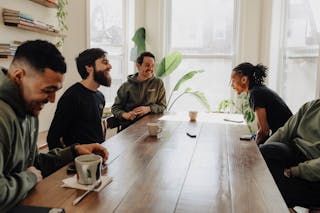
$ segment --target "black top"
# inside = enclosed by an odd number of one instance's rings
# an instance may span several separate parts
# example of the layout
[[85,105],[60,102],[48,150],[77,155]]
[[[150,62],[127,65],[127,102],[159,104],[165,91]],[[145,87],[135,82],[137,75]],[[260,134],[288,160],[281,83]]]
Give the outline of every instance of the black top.
[[103,132],[101,121],[103,109],[105,105],[105,100],[103,94],[99,91],[93,91],[88,89],[78,82],[66,90],[65,92],[59,100],[55,114],[48,133],[47,139],[49,150],[58,147],[62,147],[60,140],[67,146],[77,143],[83,144],[94,143],[100,143],[104,141]]
[[255,111],[256,108],[265,108],[267,116],[267,120],[269,127],[272,131],[272,133],[277,132],[278,128],[282,127],[287,120],[292,116],[292,112],[291,111],[284,101],[282,100],[280,96],[270,89],[265,86],[254,86],[250,91],[250,97],[249,101],[250,103],[250,107]]

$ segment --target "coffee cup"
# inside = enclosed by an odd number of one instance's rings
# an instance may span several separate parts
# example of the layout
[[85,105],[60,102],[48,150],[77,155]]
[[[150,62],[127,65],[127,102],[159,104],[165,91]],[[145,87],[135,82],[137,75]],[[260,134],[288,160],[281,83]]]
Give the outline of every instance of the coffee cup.
[[193,122],[197,120],[197,118],[198,112],[196,111],[189,111],[189,115],[190,121],[194,121]]
[[93,184],[101,178],[101,173],[102,157],[98,155],[90,154],[86,154],[88,155],[82,155],[75,158],[75,164],[77,172],[77,180],[79,184],[89,185]]
[[160,133],[162,130],[162,129],[159,124],[160,123],[147,123],[147,124],[149,135],[153,136],[157,136],[159,132]]

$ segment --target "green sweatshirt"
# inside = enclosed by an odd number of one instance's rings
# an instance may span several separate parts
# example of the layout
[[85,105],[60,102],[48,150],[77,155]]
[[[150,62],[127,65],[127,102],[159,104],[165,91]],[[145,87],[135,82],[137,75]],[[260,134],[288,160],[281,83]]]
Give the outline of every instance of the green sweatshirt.
[[266,142],[280,142],[285,143],[289,145],[298,147],[307,158],[308,160],[302,163],[299,163],[298,166],[292,168],[292,175],[310,181],[320,181],[320,130],[319,132],[320,124],[320,99],[306,103],[302,106],[299,111],[288,120],[283,127],[279,128]]
[[139,106],[150,106],[151,110],[151,113],[162,113],[166,108],[166,97],[165,90],[163,82],[160,78],[152,77],[142,82],[137,80],[137,73],[129,76],[127,82],[123,83],[119,89],[118,88],[117,96],[114,103],[112,107],[112,112],[114,116],[121,120],[123,113],[128,112],[135,108]]
[[37,146],[38,124],[38,118],[27,114],[24,107],[24,103],[21,97],[18,87],[0,70],[0,212],[6,212],[25,198],[28,192],[36,185],[37,181],[36,175],[25,170],[32,165],[41,170],[43,176],[46,176],[53,172],[73,159],[73,153],[71,149],[67,148],[63,150],[57,149],[53,150],[46,154],[38,154]]

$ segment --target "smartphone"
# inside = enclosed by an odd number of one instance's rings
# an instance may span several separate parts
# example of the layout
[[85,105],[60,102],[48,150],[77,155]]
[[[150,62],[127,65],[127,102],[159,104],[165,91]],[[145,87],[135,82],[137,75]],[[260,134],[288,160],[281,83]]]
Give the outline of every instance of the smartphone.
[[251,141],[249,140],[253,139],[253,136],[248,134],[249,135],[242,135],[240,136],[240,140]]
[[187,132],[186,134],[190,137],[193,138],[197,137],[195,136],[197,135],[193,134]]
[[72,164],[68,166],[67,170],[67,174],[76,174],[77,173],[76,169],[75,164]]

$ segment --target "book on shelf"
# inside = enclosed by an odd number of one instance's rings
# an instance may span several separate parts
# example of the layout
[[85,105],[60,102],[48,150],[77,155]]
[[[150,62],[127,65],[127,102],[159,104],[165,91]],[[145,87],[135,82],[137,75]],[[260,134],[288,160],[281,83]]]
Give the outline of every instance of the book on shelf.
[[58,4],[58,0],[46,0],[49,2],[54,4]]
[[14,41],[10,43],[0,43],[0,58],[8,58],[10,56],[14,56],[15,53],[18,47],[22,42],[20,41]]
[[28,26],[32,27],[36,27],[37,26],[33,23],[31,22],[21,21],[23,20],[17,21],[12,21],[4,20],[5,25],[12,26],[17,26],[19,24]]
[[22,18],[24,17],[16,16],[10,16],[4,15],[3,18],[4,21],[13,22],[17,22],[21,20],[23,21],[30,22],[31,22],[32,24],[33,20]]
[[6,8],[3,8],[3,13],[10,13],[14,14],[19,15],[20,11]]
[[21,17],[25,19],[33,21],[33,19],[30,15],[23,13],[20,11],[10,9],[4,8],[3,9],[3,16]]
[[39,33],[43,32],[52,35],[56,35],[60,32],[52,25],[48,24],[41,21],[35,20],[31,17],[25,14],[20,11],[4,8],[3,9],[3,21],[5,25],[9,26],[13,26],[32,31],[41,32]]
[[20,24],[18,24],[17,27],[23,29],[36,32],[49,34],[50,35],[57,36],[59,32],[57,31],[51,31],[48,29],[44,30],[34,27],[24,25]]

